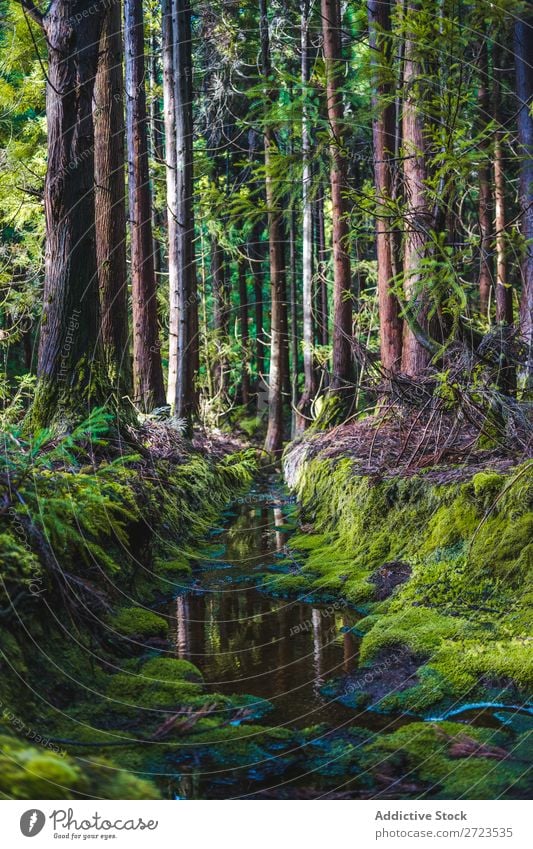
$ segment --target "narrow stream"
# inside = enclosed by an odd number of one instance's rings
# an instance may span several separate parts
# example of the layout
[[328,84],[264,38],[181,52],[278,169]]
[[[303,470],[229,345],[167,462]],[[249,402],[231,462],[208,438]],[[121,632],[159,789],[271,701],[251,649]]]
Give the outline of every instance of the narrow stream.
[[[222,526],[211,529],[207,557],[199,563],[192,585],[174,600],[165,611],[170,620],[177,657],[191,661],[200,669],[207,685],[214,692],[230,696],[248,694],[268,701],[274,706],[263,721],[270,726],[298,729],[326,723],[330,733],[355,725],[374,731],[391,730],[406,720],[392,718],[370,711],[357,712],[323,695],[322,689],[327,680],[351,673],[357,666],[359,640],[350,629],[362,615],[341,601],[325,604],[280,598],[261,590],[264,573],[270,574],[269,585],[275,593],[276,577],[280,562],[287,554],[286,545],[295,528],[297,508],[277,478],[260,480],[223,515]],[[251,792],[249,779],[243,784],[236,778],[226,795],[233,797]],[[197,781],[193,792],[189,781],[183,795],[212,795],[213,789],[199,791]]]

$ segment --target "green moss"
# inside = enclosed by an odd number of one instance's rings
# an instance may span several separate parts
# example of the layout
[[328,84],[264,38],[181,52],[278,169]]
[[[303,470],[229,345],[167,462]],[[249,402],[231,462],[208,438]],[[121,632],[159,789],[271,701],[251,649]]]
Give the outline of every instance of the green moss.
[[[374,623],[364,638],[361,647],[360,658],[363,663],[370,659],[383,649],[391,646],[406,645],[415,653],[429,655],[437,651],[442,644],[454,639],[462,638],[477,631],[476,625],[464,619],[444,615],[424,607],[414,607],[384,616],[375,616]],[[365,623],[363,619],[358,624],[358,628],[365,630]]]
[[161,617],[149,610],[137,607],[123,608],[112,617],[111,622],[112,627],[120,634],[127,637],[139,636],[146,637],[166,637],[168,633],[168,623]]
[[126,671],[113,675],[106,690],[106,695],[120,703],[118,709],[153,709],[158,710],[171,709],[178,710],[181,706],[198,703],[194,698],[202,693],[201,675],[195,666],[184,660],[157,657]]
[[0,794],[6,799],[73,799],[91,797],[114,799],[159,799],[160,795],[154,785],[114,766],[105,760],[78,760],[60,751],[35,747],[4,734],[0,739]]
[[[460,799],[482,799],[507,797],[515,798],[528,792],[530,784],[525,765],[513,752],[512,739],[506,734],[489,729],[475,728],[448,722],[433,724],[416,722],[402,727],[391,734],[381,735],[365,749],[364,763],[370,771],[409,775],[411,783],[421,782],[423,786],[416,794],[417,798]],[[500,754],[497,761],[494,757],[486,756],[482,752],[491,751],[491,747],[509,751],[509,757]]]
[[318,455],[306,460],[300,446],[296,447],[303,459],[295,475],[297,493],[302,506],[304,520],[313,523],[315,533],[292,538],[298,570],[298,592],[326,589],[356,604],[370,604],[375,596],[374,572],[389,561],[407,562],[411,567],[410,579],[395,588],[387,600],[374,604],[371,615],[357,625],[364,631],[361,648],[361,661],[367,663],[390,646],[405,646],[428,661],[419,674],[419,684],[387,699],[388,708],[425,709],[452,696],[462,698],[485,695],[489,677],[504,677],[524,691],[533,687],[527,639],[532,627],[531,596],[524,588],[531,585],[533,558],[533,467],[529,463],[503,474],[490,471],[480,472],[464,483],[434,483],[426,475],[373,481],[359,474],[357,467],[351,459],[326,459]]

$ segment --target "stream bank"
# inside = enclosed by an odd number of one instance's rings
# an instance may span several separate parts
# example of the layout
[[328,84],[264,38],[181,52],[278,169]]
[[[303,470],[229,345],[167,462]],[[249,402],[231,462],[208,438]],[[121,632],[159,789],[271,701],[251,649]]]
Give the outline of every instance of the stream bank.
[[[54,598],[54,575],[45,575],[48,590],[2,632],[4,733],[1,744],[6,791],[20,798],[455,798],[520,797],[528,795],[527,749],[532,720],[528,708],[527,611],[520,591],[531,555],[525,529],[531,517],[531,482],[526,468],[482,473],[441,484],[427,475],[378,480],[359,475],[350,459],[308,456],[301,443],[290,447],[284,462],[291,492],[277,479],[261,475],[252,482],[255,464],[252,455],[201,452],[157,462],[150,473],[127,469],[110,470],[118,503],[130,492],[128,516],[99,545],[115,568],[99,574],[100,608],[95,600],[96,574],[88,561],[75,564],[63,549],[63,567],[88,586],[83,606],[55,618],[46,601]],[[53,485],[57,487],[65,473],[56,470]],[[525,539],[521,556],[516,558],[518,539]]]

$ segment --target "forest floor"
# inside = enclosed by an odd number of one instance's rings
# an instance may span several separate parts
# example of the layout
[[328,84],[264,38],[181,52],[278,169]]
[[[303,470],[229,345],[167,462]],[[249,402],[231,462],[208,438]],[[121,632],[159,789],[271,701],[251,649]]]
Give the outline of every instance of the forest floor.
[[[522,796],[529,791],[524,769],[533,722],[528,700],[533,682],[530,650],[531,618],[524,588],[532,556],[533,480],[522,454],[493,447],[480,448],[473,430],[440,417],[438,428],[422,416],[400,419],[381,415],[319,433],[309,432],[286,448],[283,469],[295,495],[288,497],[277,478],[257,472],[257,456],[243,437],[197,429],[191,442],[166,422],[148,419],[130,436],[137,455],[132,464],[114,465],[124,446],[97,447],[97,457],[79,468],[57,462],[20,485],[26,505],[37,490],[60,562],[61,573],[26,557],[43,590],[17,604],[17,616],[2,621],[4,734],[1,745],[7,778],[0,791],[23,798],[79,798],[89,794],[105,798],[198,797],[314,798]],[[0,540],[8,557],[4,575],[11,597],[17,596],[8,546],[21,543],[16,529]],[[72,530],[81,517],[86,522],[78,538]],[[28,745],[39,728],[40,747]],[[75,606],[62,609],[66,592]],[[27,685],[11,672],[23,669]],[[41,650],[51,661],[42,671]]]
[[421,412],[406,414],[391,411],[342,424],[328,430],[305,435],[304,442],[308,458],[318,455],[332,459],[346,458],[352,461],[360,474],[375,477],[410,477],[424,472],[434,483],[443,483],[466,479],[477,471],[487,470],[504,471],[528,458],[528,450],[511,442],[504,448],[501,441],[480,438],[479,427],[464,420],[459,423],[454,415],[441,415],[436,422],[434,414]]

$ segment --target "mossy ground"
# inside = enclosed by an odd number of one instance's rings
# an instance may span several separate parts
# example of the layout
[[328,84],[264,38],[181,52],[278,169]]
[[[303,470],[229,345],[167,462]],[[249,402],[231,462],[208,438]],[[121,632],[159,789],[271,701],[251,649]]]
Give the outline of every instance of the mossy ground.
[[[215,458],[193,452],[180,464],[160,459],[141,464],[133,457],[131,463],[102,463],[96,468],[44,467],[28,481],[23,501],[33,514],[27,524],[24,510],[14,510],[0,533],[0,550],[6,607],[15,598],[18,615],[6,615],[0,636],[2,682],[0,696],[6,733],[1,744],[4,759],[11,765],[0,791],[15,798],[77,798],[86,794],[110,798],[159,798],[159,790],[144,777],[164,770],[164,760],[185,738],[159,746],[140,746],[172,713],[201,710],[207,703],[218,707],[221,727],[243,701],[205,694],[199,670],[185,661],[155,655],[150,641],[167,638],[167,621],[149,608],[154,599],[176,594],[189,573],[196,540],[202,537],[221,509],[252,480],[256,457],[251,451]],[[73,608],[57,608],[58,576],[54,563],[69,577],[69,588],[77,588]],[[65,741],[61,752],[29,744],[37,739]],[[98,760],[109,744],[115,746],[118,738],[120,749],[109,749],[113,762]],[[40,533],[30,533],[35,524]]]
[[[462,700],[524,701],[533,690],[531,583],[533,568],[533,464],[527,463],[504,474],[486,470],[462,482],[439,484],[426,475],[375,480],[357,474],[351,459],[326,459],[319,455],[299,466],[295,486],[303,511],[303,522],[312,523],[313,532],[296,535],[291,540],[293,569],[278,582],[283,588],[301,593],[328,592],[342,596],[369,614],[357,626],[363,634],[359,661],[371,669],[376,657],[403,647],[425,659],[416,685],[385,696],[381,708],[422,713],[439,705],[443,710]],[[386,600],[378,601],[372,578],[384,564],[399,561],[412,567],[409,576]]]

